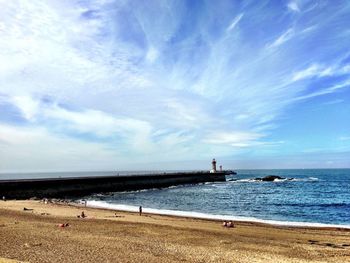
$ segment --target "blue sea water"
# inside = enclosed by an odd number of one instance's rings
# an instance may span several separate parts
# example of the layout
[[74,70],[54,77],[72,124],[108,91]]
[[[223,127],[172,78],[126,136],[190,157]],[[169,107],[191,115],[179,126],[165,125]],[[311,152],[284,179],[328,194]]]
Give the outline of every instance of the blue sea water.
[[[281,222],[297,222],[301,224],[316,223],[350,226],[350,169],[294,169],[292,170],[238,170],[236,175],[228,176],[226,182],[210,183],[195,185],[186,185],[160,189],[154,189],[130,192],[112,193],[105,195],[94,195],[87,198],[90,205],[131,210],[135,209],[140,205],[144,206],[144,211],[156,212],[168,214],[176,214],[185,216],[198,215],[209,218],[230,218],[243,220]],[[279,180],[272,182],[261,182],[252,180],[257,177],[262,177],[268,175],[276,175],[287,178],[286,180]]]
[[[228,176],[226,182],[209,183],[194,185],[183,185],[160,189],[153,189],[129,192],[119,192],[95,195],[85,197],[89,205],[93,206],[133,211],[137,211],[139,206],[143,206],[143,211],[164,214],[210,218],[269,222],[296,225],[315,225],[319,224],[344,225],[350,228],[350,169],[304,169],[276,170],[237,170],[237,175]],[[99,176],[115,175],[116,172],[81,172],[77,173],[64,173],[0,174],[0,179],[64,177]],[[272,182],[255,181],[254,178],[267,176],[268,175],[276,175],[287,178],[283,180],[279,180]],[[119,172],[120,176],[131,172]]]

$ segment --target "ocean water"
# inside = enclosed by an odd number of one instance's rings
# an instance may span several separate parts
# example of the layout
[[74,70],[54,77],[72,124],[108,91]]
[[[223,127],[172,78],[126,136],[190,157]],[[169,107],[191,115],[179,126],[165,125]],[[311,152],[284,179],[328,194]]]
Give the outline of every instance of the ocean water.
[[[240,220],[262,222],[283,225],[316,226],[339,226],[350,228],[350,169],[295,169],[291,170],[238,170],[236,175],[228,176],[226,182],[210,183],[195,185],[184,185],[161,189],[153,189],[129,192],[112,193],[95,195],[86,197],[89,206],[101,207],[131,211],[138,211],[139,206],[143,206],[143,211],[162,214],[215,219]],[[279,180],[272,182],[265,182],[253,181],[257,177],[262,177],[268,175],[276,175],[287,178],[283,180]]]
[[[202,218],[253,221],[284,225],[315,226],[340,226],[350,228],[350,169],[305,169],[279,170],[237,170],[237,175],[228,176],[226,182],[209,183],[193,185],[183,185],[160,189],[153,189],[128,192],[118,192],[94,195],[84,197],[90,206],[131,211],[138,211],[138,206],[142,206],[144,212]],[[0,179],[41,178],[60,177],[104,176],[115,175],[135,174],[135,172],[95,172],[53,173],[0,174]],[[254,178],[267,176],[268,175],[276,175],[287,178],[283,180],[279,180],[272,182],[255,181]]]

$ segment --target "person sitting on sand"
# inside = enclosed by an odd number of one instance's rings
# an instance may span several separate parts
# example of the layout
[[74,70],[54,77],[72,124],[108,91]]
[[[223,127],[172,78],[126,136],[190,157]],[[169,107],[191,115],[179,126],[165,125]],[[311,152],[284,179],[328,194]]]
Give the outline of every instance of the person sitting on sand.
[[227,222],[225,220],[222,225],[223,227],[227,227]]
[[234,226],[233,222],[231,221],[229,221],[226,226],[230,228],[233,228]]
[[87,217],[84,212],[83,210],[81,213],[81,215],[77,215],[77,218],[83,218]]

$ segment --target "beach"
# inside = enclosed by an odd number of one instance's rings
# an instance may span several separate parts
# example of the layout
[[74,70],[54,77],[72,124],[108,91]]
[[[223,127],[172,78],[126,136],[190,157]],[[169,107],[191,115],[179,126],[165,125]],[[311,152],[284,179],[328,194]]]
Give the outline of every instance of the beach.
[[[62,203],[49,203],[33,200],[25,201],[0,201],[0,262],[151,262],[350,262],[350,231],[345,229],[327,228],[308,228],[284,227],[248,222],[235,222],[235,228],[224,228],[221,221],[208,220],[149,214],[144,213],[140,216],[136,213],[90,208]],[[83,210],[87,218],[77,218]]]

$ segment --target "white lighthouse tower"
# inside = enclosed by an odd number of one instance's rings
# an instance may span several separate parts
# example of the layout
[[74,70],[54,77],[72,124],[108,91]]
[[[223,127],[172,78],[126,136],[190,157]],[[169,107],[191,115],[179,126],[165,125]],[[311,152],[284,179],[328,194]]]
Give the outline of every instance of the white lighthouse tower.
[[215,157],[212,161],[212,171],[211,169],[210,173],[216,173],[217,172],[216,167],[216,162]]

